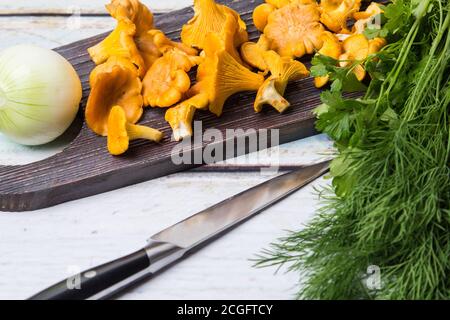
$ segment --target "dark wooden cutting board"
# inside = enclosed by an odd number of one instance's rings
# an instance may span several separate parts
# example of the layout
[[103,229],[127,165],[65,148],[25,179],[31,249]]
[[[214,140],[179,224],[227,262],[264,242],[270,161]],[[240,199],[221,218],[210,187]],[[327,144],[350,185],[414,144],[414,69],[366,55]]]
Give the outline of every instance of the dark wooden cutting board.
[[[80,132],[74,140],[63,152],[45,160],[22,166],[0,166],[0,211],[25,211],[38,209],[89,196],[192,168],[194,165],[175,165],[171,160],[171,151],[177,143],[170,140],[171,129],[164,119],[164,110],[156,109],[147,109],[141,123],[162,130],[167,137],[160,145],[143,141],[133,142],[128,153],[121,157],[113,157],[107,152],[105,139],[96,135],[83,124]],[[203,129],[215,127],[225,133],[225,129],[280,129],[280,143],[285,143],[314,134],[314,117],[310,111],[320,103],[319,91],[314,88],[312,79],[305,79],[289,84],[286,97],[292,104],[292,108],[284,114],[279,114],[270,108],[259,114],[254,113],[252,106],[256,93],[243,93],[230,98],[226,104],[224,115],[220,119],[207,112],[198,112],[196,119],[203,122]],[[73,64],[83,83],[83,96],[81,114],[84,109],[89,91],[88,76],[94,66],[85,50],[105,38],[104,34],[55,49]],[[192,17],[194,11],[190,8],[156,16],[157,27],[163,30],[169,37],[178,40],[182,25]],[[227,0],[222,2],[232,7],[240,13],[249,27],[250,39],[256,39],[259,35],[252,23],[252,9],[262,1]]]

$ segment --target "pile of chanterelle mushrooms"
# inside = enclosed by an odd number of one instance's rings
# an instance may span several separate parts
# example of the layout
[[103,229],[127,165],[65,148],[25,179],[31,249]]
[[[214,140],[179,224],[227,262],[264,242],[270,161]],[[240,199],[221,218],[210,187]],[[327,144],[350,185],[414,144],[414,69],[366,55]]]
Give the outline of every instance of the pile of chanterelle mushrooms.
[[[297,59],[307,54],[322,54],[336,59],[343,66],[365,59],[371,54],[380,50],[386,43],[384,39],[368,39],[362,34],[368,24],[383,11],[377,3],[372,3],[365,12],[360,12],[361,0],[323,0],[319,3],[314,0],[269,0],[255,8],[253,15],[254,24],[262,33],[257,43],[249,42],[245,24],[237,12],[212,0],[194,0],[195,16],[181,29],[181,44],[168,39],[163,32],[154,28],[152,12],[138,0],[113,0],[106,6],[111,16],[117,20],[117,27],[105,40],[88,50],[92,59],[97,65],[90,75],[91,90],[86,109],[86,120],[89,127],[97,134],[108,137],[108,150],[115,156],[126,152],[132,139],[147,139],[158,142],[164,137],[158,130],[136,124],[142,116],[144,107],[168,108],[165,117],[172,128],[176,141],[192,135],[192,120],[197,109],[208,110],[218,116],[222,114],[224,103],[233,94],[244,91],[258,91],[254,107],[256,112],[260,112],[264,105],[270,105],[281,113],[291,105],[283,96],[288,82],[309,76],[309,70]],[[358,80],[363,80],[367,74],[363,66],[359,65],[353,70]],[[188,72],[197,66],[196,83],[192,85]],[[315,78],[316,87],[323,87],[328,81],[327,77]],[[356,20],[351,31],[347,27],[350,19]]]

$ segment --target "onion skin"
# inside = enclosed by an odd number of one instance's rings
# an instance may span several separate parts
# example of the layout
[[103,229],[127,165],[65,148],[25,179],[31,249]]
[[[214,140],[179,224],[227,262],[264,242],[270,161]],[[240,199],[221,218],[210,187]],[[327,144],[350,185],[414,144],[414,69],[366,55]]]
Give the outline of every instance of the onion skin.
[[73,122],[77,114],[82,95],[82,88],[80,79],[71,64],[59,54],[51,50],[29,45],[19,45],[7,49],[0,53],[0,132],[19,144],[34,146],[49,143],[64,133]]

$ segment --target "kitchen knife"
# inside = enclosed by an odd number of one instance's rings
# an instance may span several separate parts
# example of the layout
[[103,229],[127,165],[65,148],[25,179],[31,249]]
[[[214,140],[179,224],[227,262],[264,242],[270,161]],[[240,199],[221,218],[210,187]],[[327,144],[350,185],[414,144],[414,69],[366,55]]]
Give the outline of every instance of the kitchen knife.
[[29,300],[93,300],[110,298],[116,294],[144,279],[149,277],[166,268],[187,255],[197,250],[222,234],[296,191],[326,173],[329,169],[329,161],[319,164],[302,168],[296,171],[279,176],[230,198],[190,217],[183,221],[170,227],[151,237],[146,247],[129,255],[86,271],[65,280],[33,296]]

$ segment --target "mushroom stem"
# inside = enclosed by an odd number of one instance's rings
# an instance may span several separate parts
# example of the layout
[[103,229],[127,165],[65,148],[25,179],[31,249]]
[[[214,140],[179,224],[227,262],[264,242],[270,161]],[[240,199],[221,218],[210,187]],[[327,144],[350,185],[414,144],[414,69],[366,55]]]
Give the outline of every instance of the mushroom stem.
[[282,94],[284,94],[284,90],[278,91],[276,87],[276,79],[270,79],[266,83],[261,89],[262,94],[260,98],[256,100],[255,107],[255,112],[261,112],[264,104],[268,104],[274,107],[278,112],[282,113],[290,107],[290,103],[284,98]]
[[163,139],[163,133],[158,130],[149,127],[127,123],[126,128],[130,142],[131,140],[144,139],[159,142]]

